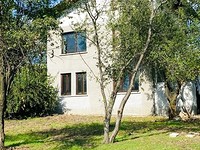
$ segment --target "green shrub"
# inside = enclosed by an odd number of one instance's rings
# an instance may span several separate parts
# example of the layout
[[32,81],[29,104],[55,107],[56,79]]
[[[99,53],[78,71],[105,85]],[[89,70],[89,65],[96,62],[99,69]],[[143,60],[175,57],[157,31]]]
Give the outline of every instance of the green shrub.
[[20,69],[15,78],[14,79],[11,89],[8,96],[7,97],[7,102],[6,117],[11,118],[24,118],[29,117],[42,116],[49,115],[55,113],[58,107],[58,102],[57,91],[54,87],[50,85],[50,82],[47,76],[47,70],[45,65],[35,65],[33,66],[26,66]]

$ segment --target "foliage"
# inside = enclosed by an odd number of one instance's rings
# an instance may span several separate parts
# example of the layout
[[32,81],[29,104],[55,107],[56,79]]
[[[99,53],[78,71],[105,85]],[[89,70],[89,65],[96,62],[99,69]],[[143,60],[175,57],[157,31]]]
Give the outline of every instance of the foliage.
[[22,118],[38,116],[51,115],[49,114],[55,113],[58,106],[58,103],[57,90],[50,85],[50,82],[47,76],[46,66],[44,65],[40,66],[37,64],[33,65],[35,66],[25,66],[21,68],[14,79],[10,92],[7,99],[7,107],[6,114],[8,118]]
[[[9,94],[10,88],[14,78],[17,72],[22,66],[28,62],[33,55],[38,55],[45,51],[46,51],[46,45],[48,34],[49,29],[57,29],[58,25],[57,20],[53,17],[49,15],[44,15],[48,11],[43,11],[42,16],[38,15],[39,11],[34,11],[34,9],[38,9],[40,6],[44,10],[42,6],[46,7],[51,0],[35,0],[31,1],[27,0],[23,1],[15,0],[0,0],[0,149],[4,149],[4,116],[6,101],[6,99]],[[27,11],[32,11],[36,17],[32,17]]]
[[[10,91],[11,85],[15,76],[18,71],[23,65],[32,61],[32,58],[40,55],[44,55],[46,51],[46,46],[48,31],[51,29],[56,29],[58,24],[57,20],[50,16],[43,16],[43,17],[35,15],[38,17],[33,18],[26,13],[25,9],[29,9],[29,1],[17,1],[9,0],[7,1],[0,1],[1,14],[0,19],[1,20],[0,25],[0,40],[1,44],[0,49],[0,58],[3,59],[3,63],[1,65],[1,69],[2,73],[1,73],[4,77],[5,81],[1,81],[5,83],[5,91],[2,91],[5,93],[5,97],[3,101],[3,105],[6,104],[6,99],[8,96]],[[35,7],[42,5],[43,1],[41,0],[34,4]],[[40,88],[46,84],[44,81],[44,84],[39,86]],[[15,102],[16,106],[21,105],[16,103]],[[32,92],[34,89],[32,86]],[[19,70],[23,72],[25,71]],[[33,2],[32,5],[33,7]]]
[[82,1],[80,0],[69,0],[71,1],[65,0],[60,0],[62,1],[54,0],[35,0],[27,1],[15,0],[16,4],[17,3],[19,10],[20,8],[22,13],[23,12],[22,16],[23,15],[29,16],[28,17],[33,19],[40,18],[52,17],[56,19],[63,15],[64,12],[74,7],[77,2]]
[[[111,56],[113,64],[112,62],[111,72],[113,73],[111,78],[117,79],[122,77],[119,74],[122,70],[122,68],[124,68],[123,73],[123,77],[126,73],[130,74],[132,70],[136,65],[139,59],[140,54],[143,53],[143,49],[146,42],[148,33],[149,25],[149,17],[151,13],[149,1],[141,1],[137,0],[121,1],[119,0],[118,3],[118,13],[120,14],[119,18],[115,18],[115,23],[109,21],[109,25],[114,31],[119,33],[115,35],[113,44],[115,48],[114,49],[115,56]],[[128,3],[129,5],[126,4]]]
[[[187,81],[194,81],[200,74],[200,64],[199,66],[200,59],[200,55],[199,24],[200,19],[198,14],[200,5],[199,1],[182,1],[178,4],[172,1],[167,1],[158,12],[158,14],[155,18],[153,26],[154,26],[154,34],[151,45],[151,49],[148,60],[149,65],[154,71],[155,79],[156,77],[155,83],[160,81],[165,82],[165,93],[169,102],[170,106],[169,116],[170,120],[180,113],[176,111],[177,96],[180,95],[182,101],[184,99],[183,94],[181,89]],[[190,116],[186,109],[182,109]]]
[[[199,63],[200,59],[200,50],[199,45],[200,47],[199,34],[199,18],[200,17],[196,16],[199,10],[200,2],[184,2],[182,7],[179,7],[175,10],[170,7],[167,4],[163,6],[163,10],[159,12],[159,15],[155,18],[154,27],[155,33],[152,44],[152,49],[150,58],[156,66],[165,71],[165,74],[168,81],[183,81],[181,82],[193,80],[200,74],[200,67]],[[193,7],[194,5],[198,6],[195,10]]]
[[[38,17],[33,19],[24,13],[23,9],[28,7],[25,2],[18,3],[18,1],[14,1],[10,0],[11,1],[3,1],[0,3],[2,6],[2,14],[0,18],[2,21],[0,25],[1,31],[0,29],[1,35],[1,46],[0,48],[2,57],[4,58],[4,65],[5,71],[4,73],[6,77],[6,95],[8,95],[10,88],[11,83],[17,70],[25,63],[29,62],[29,61],[33,55],[38,55],[46,51],[46,45],[48,30],[57,28],[58,22],[53,18],[48,16],[43,18],[38,18]],[[38,3],[39,6],[39,0]]]

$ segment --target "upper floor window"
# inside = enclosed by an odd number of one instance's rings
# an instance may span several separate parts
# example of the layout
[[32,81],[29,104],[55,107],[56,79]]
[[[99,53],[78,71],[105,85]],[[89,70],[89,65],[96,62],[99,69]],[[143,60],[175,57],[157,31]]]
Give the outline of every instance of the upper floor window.
[[[119,92],[126,92],[128,89],[130,84],[131,76],[127,74],[128,75],[125,75],[121,81],[120,88],[119,87]],[[139,73],[137,73],[135,79],[133,86],[132,91],[138,91],[139,89]]]
[[71,53],[82,52],[86,51],[86,34],[83,30],[83,32],[70,32],[62,34],[63,44],[62,54]]
[[61,74],[61,95],[71,95],[71,73],[64,73],[66,74]]
[[87,81],[86,72],[79,72],[81,73],[76,73],[76,94],[79,95],[83,94],[87,94]]

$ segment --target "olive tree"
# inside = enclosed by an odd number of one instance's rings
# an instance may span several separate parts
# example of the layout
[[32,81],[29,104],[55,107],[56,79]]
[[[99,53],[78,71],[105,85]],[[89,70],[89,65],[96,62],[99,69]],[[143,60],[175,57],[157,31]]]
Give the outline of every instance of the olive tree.
[[[159,16],[155,18],[156,24],[154,27],[155,31],[155,35],[152,41],[153,49],[150,55],[151,62],[156,70],[162,74],[159,76],[163,76],[163,80],[165,83],[165,93],[169,102],[169,118],[172,119],[178,115],[176,110],[177,100],[178,95],[184,104],[185,99],[183,95],[183,90],[185,85],[190,81],[194,81],[199,76],[200,72],[200,67],[199,63],[200,59],[200,52],[199,43],[200,45],[199,36],[199,22],[200,18],[198,14],[199,12],[199,1],[179,1],[179,3],[167,3],[161,8],[165,11],[160,11]],[[183,109],[189,118],[191,113],[184,105]]]
[[[150,45],[153,34],[153,21],[156,14],[161,5],[167,1],[163,1],[159,2],[146,0],[142,1],[138,0],[118,1],[119,0],[105,1],[101,2],[101,5],[97,0],[92,0],[85,3],[80,6],[81,8],[80,12],[86,12],[88,17],[86,19],[83,23],[75,23],[74,26],[75,30],[82,30],[86,28],[87,37],[91,44],[95,45],[96,49],[97,57],[96,56],[98,71],[98,75],[93,74],[99,84],[102,97],[102,100],[104,104],[104,138],[103,142],[106,143],[114,142],[119,130],[123,114],[124,108],[133,88],[136,75],[138,71],[150,49]],[[117,112],[116,120],[114,129],[110,136],[110,123],[113,111],[113,107],[115,103],[118,91],[119,91],[121,80],[129,73],[131,80],[128,89],[125,95],[121,101],[120,105]],[[112,83],[113,85],[112,91],[108,92],[111,94],[106,94],[107,87],[111,85]]]

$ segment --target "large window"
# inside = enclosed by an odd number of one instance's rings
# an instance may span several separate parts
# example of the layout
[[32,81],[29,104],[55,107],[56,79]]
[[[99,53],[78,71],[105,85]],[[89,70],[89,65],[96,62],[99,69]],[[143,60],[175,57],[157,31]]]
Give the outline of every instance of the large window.
[[66,74],[61,74],[61,95],[71,95],[71,73],[64,73]]
[[87,92],[87,81],[86,72],[82,72],[80,73],[76,73],[76,93],[77,95],[86,94]]
[[[128,75],[125,75],[123,79],[121,81],[119,92],[126,92],[128,89],[130,84],[131,76],[127,74]],[[136,77],[134,83],[134,85],[132,89],[132,91],[138,91],[139,89],[139,76],[137,72]]]
[[63,45],[62,54],[71,53],[82,52],[86,51],[86,33],[84,32],[70,32],[68,33],[64,33],[62,36],[63,41]]

